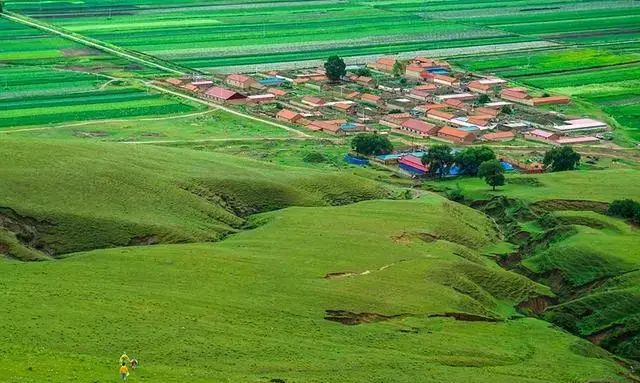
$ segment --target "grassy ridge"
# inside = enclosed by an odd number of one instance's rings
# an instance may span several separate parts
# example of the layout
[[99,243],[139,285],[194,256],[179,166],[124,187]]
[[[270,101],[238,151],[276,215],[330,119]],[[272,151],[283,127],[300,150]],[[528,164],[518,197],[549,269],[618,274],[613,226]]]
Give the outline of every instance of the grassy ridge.
[[50,253],[54,254],[140,242],[186,242],[215,240],[228,233],[234,232],[242,225],[247,214],[294,205],[322,205],[346,203],[385,196],[386,192],[371,181],[336,174],[281,168],[262,163],[214,154],[165,148],[128,146],[124,145],[11,140],[2,140],[0,156],[4,165],[0,171],[3,182],[0,186],[0,207],[12,209],[19,217],[36,219],[35,223],[18,218],[27,225],[19,231],[34,228],[40,244]]
[[[449,311],[505,319],[513,314],[513,304],[531,295],[548,294],[548,289],[505,271],[481,255],[482,248],[498,240],[493,224],[478,212],[428,194],[419,201],[374,201],[344,207],[288,209],[255,217],[262,226],[215,244],[179,245],[93,251],[48,264],[0,263],[4,278],[0,295],[12,313],[0,309],[1,327],[10,336],[0,341],[5,351],[0,360],[13,360],[15,355],[29,355],[19,367],[16,363],[0,363],[0,372],[28,382],[96,379],[107,380],[115,376],[117,356],[123,349],[140,358],[143,367],[132,375],[131,380],[219,382],[286,380],[304,382],[359,382],[363,381],[426,382],[569,382],[593,380],[624,382],[623,370],[594,346],[533,319],[508,320],[504,322],[469,322],[429,316]],[[368,314],[371,321],[378,315],[402,315],[394,319],[350,327],[327,319],[326,309]],[[352,272],[352,276],[326,280],[325,273]],[[509,290],[501,289],[501,283],[508,280]],[[33,315],[33,306],[39,307],[39,315]],[[46,288],[54,280],[57,289]],[[31,353],[34,344],[43,345]]]

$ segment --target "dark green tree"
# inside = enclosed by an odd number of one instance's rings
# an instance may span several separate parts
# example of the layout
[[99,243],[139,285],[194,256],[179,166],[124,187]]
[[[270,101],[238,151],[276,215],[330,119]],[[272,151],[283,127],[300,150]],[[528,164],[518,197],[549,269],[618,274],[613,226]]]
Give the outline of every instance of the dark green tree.
[[402,60],[397,60],[394,64],[392,69],[392,73],[395,77],[399,77],[404,75],[405,74],[406,66],[406,62],[400,61]]
[[342,77],[346,75],[346,65],[343,59],[338,56],[330,56],[324,66],[328,79],[333,82],[338,82]]
[[351,148],[359,154],[366,155],[377,155],[389,153],[393,150],[393,146],[389,139],[386,136],[382,136],[375,133],[369,133],[367,134],[360,134],[355,136],[351,142]]
[[579,163],[581,158],[580,154],[576,152],[568,146],[554,148],[546,152],[543,161],[544,166],[553,172],[573,170],[576,168]]
[[479,167],[483,162],[496,159],[496,155],[492,149],[486,146],[482,146],[478,147],[470,147],[459,152],[455,157],[455,162],[460,168],[460,174],[464,175],[475,176],[477,175]]
[[484,179],[486,183],[492,187],[495,192],[497,186],[501,186],[505,184],[505,180],[504,171],[501,164],[498,160],[493,159],[493,160],[486,161],[481,164],[478,171],[478,176]]
[[491,102],[491,98],[486,94],[481,94],[477,100],[478,104],[484,104],[489,103]]
[[427,153],[422,158],[422,163],[428,167],[427,175],[433,178],[438,177],[443,178],[448,174],[451,167],[455,161],[455,157],[452,153],[452,149],[450,146],[443,144],[438,144],[430,147]]

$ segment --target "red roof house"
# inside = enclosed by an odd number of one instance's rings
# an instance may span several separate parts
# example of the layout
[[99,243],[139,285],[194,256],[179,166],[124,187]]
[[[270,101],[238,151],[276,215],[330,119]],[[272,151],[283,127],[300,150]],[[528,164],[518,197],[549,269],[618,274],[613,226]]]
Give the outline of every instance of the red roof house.
[[402,156],[398,162],[401,168],[407,170],[412,173],[424,174],[428,171],[428,167],[422,163],[421,158],[411,155]]
[[418,119],[412,118],[403,122],[401,126],[398,131],[400,133],[405,133],[411,135],[415,135],[423,137],[435,135],[439,129],[438,127],[434,125]]
[[318,97],[314,96],[304,96],[301,101],[305,104],[314,107],[314,108],[318,108],[324,106],[326,102],[322,99]]
[[364,102],[377,105],[378,104],[381,102],[381,97],[379,96],[368,93],[365,93],[361,95],[360,99]]
[[286,109],[281,109],[276,115],[276,119],[292,123],[295,123],[304,117],[302,115],[296,112]]
[[387,57],[382,57],[384,58],[379,58],[376,62],[369,64],[369,66],[375,69],[386,72],[391,72],[397,60],[395,58]]
[[449,121],[454,118],[455,118],[455,115],[441,110],[436,109],[432,109],[427,112],[427,117],[432,119],[444,121]]
[[482,139],[490,141],[507,141],[512,140],[516,137],[513,131],[504,131],[502,132],[489,133],[482,136]]
[[473,133],[466,131],[450,127],[444,127],[438,131],[437,136],[448,141],[461,144],[470,144],[474,142],[475,136]]
[[257,88],[258,90],[265,87],[252,78],[248,76],[240,74],[231,74],[225,78],[225,83],[231,86],[243,89]]
[[241,103],[246,101],[247,97],[240,93],[224,88],[215,86],[210,88],[204,93],[204,97],[218,102],[231,103]]

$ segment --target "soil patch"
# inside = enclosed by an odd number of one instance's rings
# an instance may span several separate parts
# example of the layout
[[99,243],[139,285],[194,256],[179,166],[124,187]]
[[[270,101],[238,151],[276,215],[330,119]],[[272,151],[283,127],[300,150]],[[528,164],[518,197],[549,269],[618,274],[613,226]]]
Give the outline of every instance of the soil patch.
[[330,321],[338,322],[344,325],[351,325],[349,326],[385,321],[406,316],[406,314],[390,315],[386,315],[375,313],[358,313],[342,310],[327,310],[324,319]]
[[328,273],[323,277],[326,279],[336,279],[341,278],[354,276],[359,274],[352,272],[331,272],[333,273]]
[[533,297],[522,302],[517,305],[517,309],[522,312],[528,314],[536,315],[537,316],[543,314],[546,310],[552,303],[551,299],[547,297]]
[[431,318],[436,317],[443,317],[454,318],[454,320],[475,322],[479,321],[492,322],[502,322],[503,320],[496,318],[489,317],[480,315],[466,313],[452,312],[445,312],[447,313],[432,314],[427,317]]

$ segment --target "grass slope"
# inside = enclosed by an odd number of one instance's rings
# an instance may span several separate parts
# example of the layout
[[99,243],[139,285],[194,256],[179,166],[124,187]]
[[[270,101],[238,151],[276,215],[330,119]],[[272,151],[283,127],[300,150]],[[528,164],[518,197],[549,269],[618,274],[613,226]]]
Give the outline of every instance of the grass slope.
[[[139,243],[212,241],[245,226],[244,217],[255,212],[277,209],[292,205],[307,206],[333,205],[387,196],[387,192],[374,182],[345,174],[281,167],[219,154],[168,148],[144,147],[117,144],[3,139],[0,149],[0,225],[15,233],[31,248],[37,248],[49,254],[59,254],[82,250]],[[21,257],[15,250],[10,255]],[[4,232],[5,243],[9,234]]]
[[532,272],[541,275],[548,275],[550,279],[555,281],[555,288],[559,294],[567,295],[561,304],[551,308],[545,315],[550,320],[563,326],[584,337],[590,337],[593,341],[622,356],[636,359],[640,358],[638,347],[640,343],[640,287],[639,282],[640,258],[636,251],[640,246],[640,236],[637,228],[631,226],[617,219],[590,212],[563,211],[552,214],[563,224],[570,225],[573,229],[565,239],[551,244],[546,248],[523,261],[522,265]]
[[496,192],[492,192],[483,180],[478,178],[464,178],[433,183],[437,187],[443,187],[454,188],[458,185],[462,188],[464,195],[472,199],[485,199],[497,195],[504,195],[508,197],[520,199],[530,202],[555,199],[582,200],[609,202],[614,200],[627,198],[640,199],[640,172],[633,169],[613,169],[593,171],[585,170],[555,173],[536,174],[513,174],[507,176],[507,184]]
[[[124,349],[139,358],[143,367],[132,375],[130,381],[263,382],[279,379],[289,382],[577,382],[596,381],[625,382],[623,369],[596,347],[534,319],[505,320],[513,314],[513,305],[527,297],[548,294],[548,289],[504,270],[480,254],[499,239],[492,223],[480,213],[432,195],[413,201],[371,201],[342,207],[294,208],[264,214],[253,218],[261,226],[214,244],[169,245],[92,251],[54,262],[40,263],[0,263],[0,297],[5,303],[0,311],[0,328],[6,336],[1,339],[0,375],[17,377],[21,382],[106,381],[116,378],[118,354]],[[324,319],[327,309],[366,314],[371,323],[349,326]],[[498,322],[470,322],[432,316],[449,312],[490,316]],[[326,279],[326,273],[352,272],[348,277]],[[373,313],[397,317],[384,321]]]

